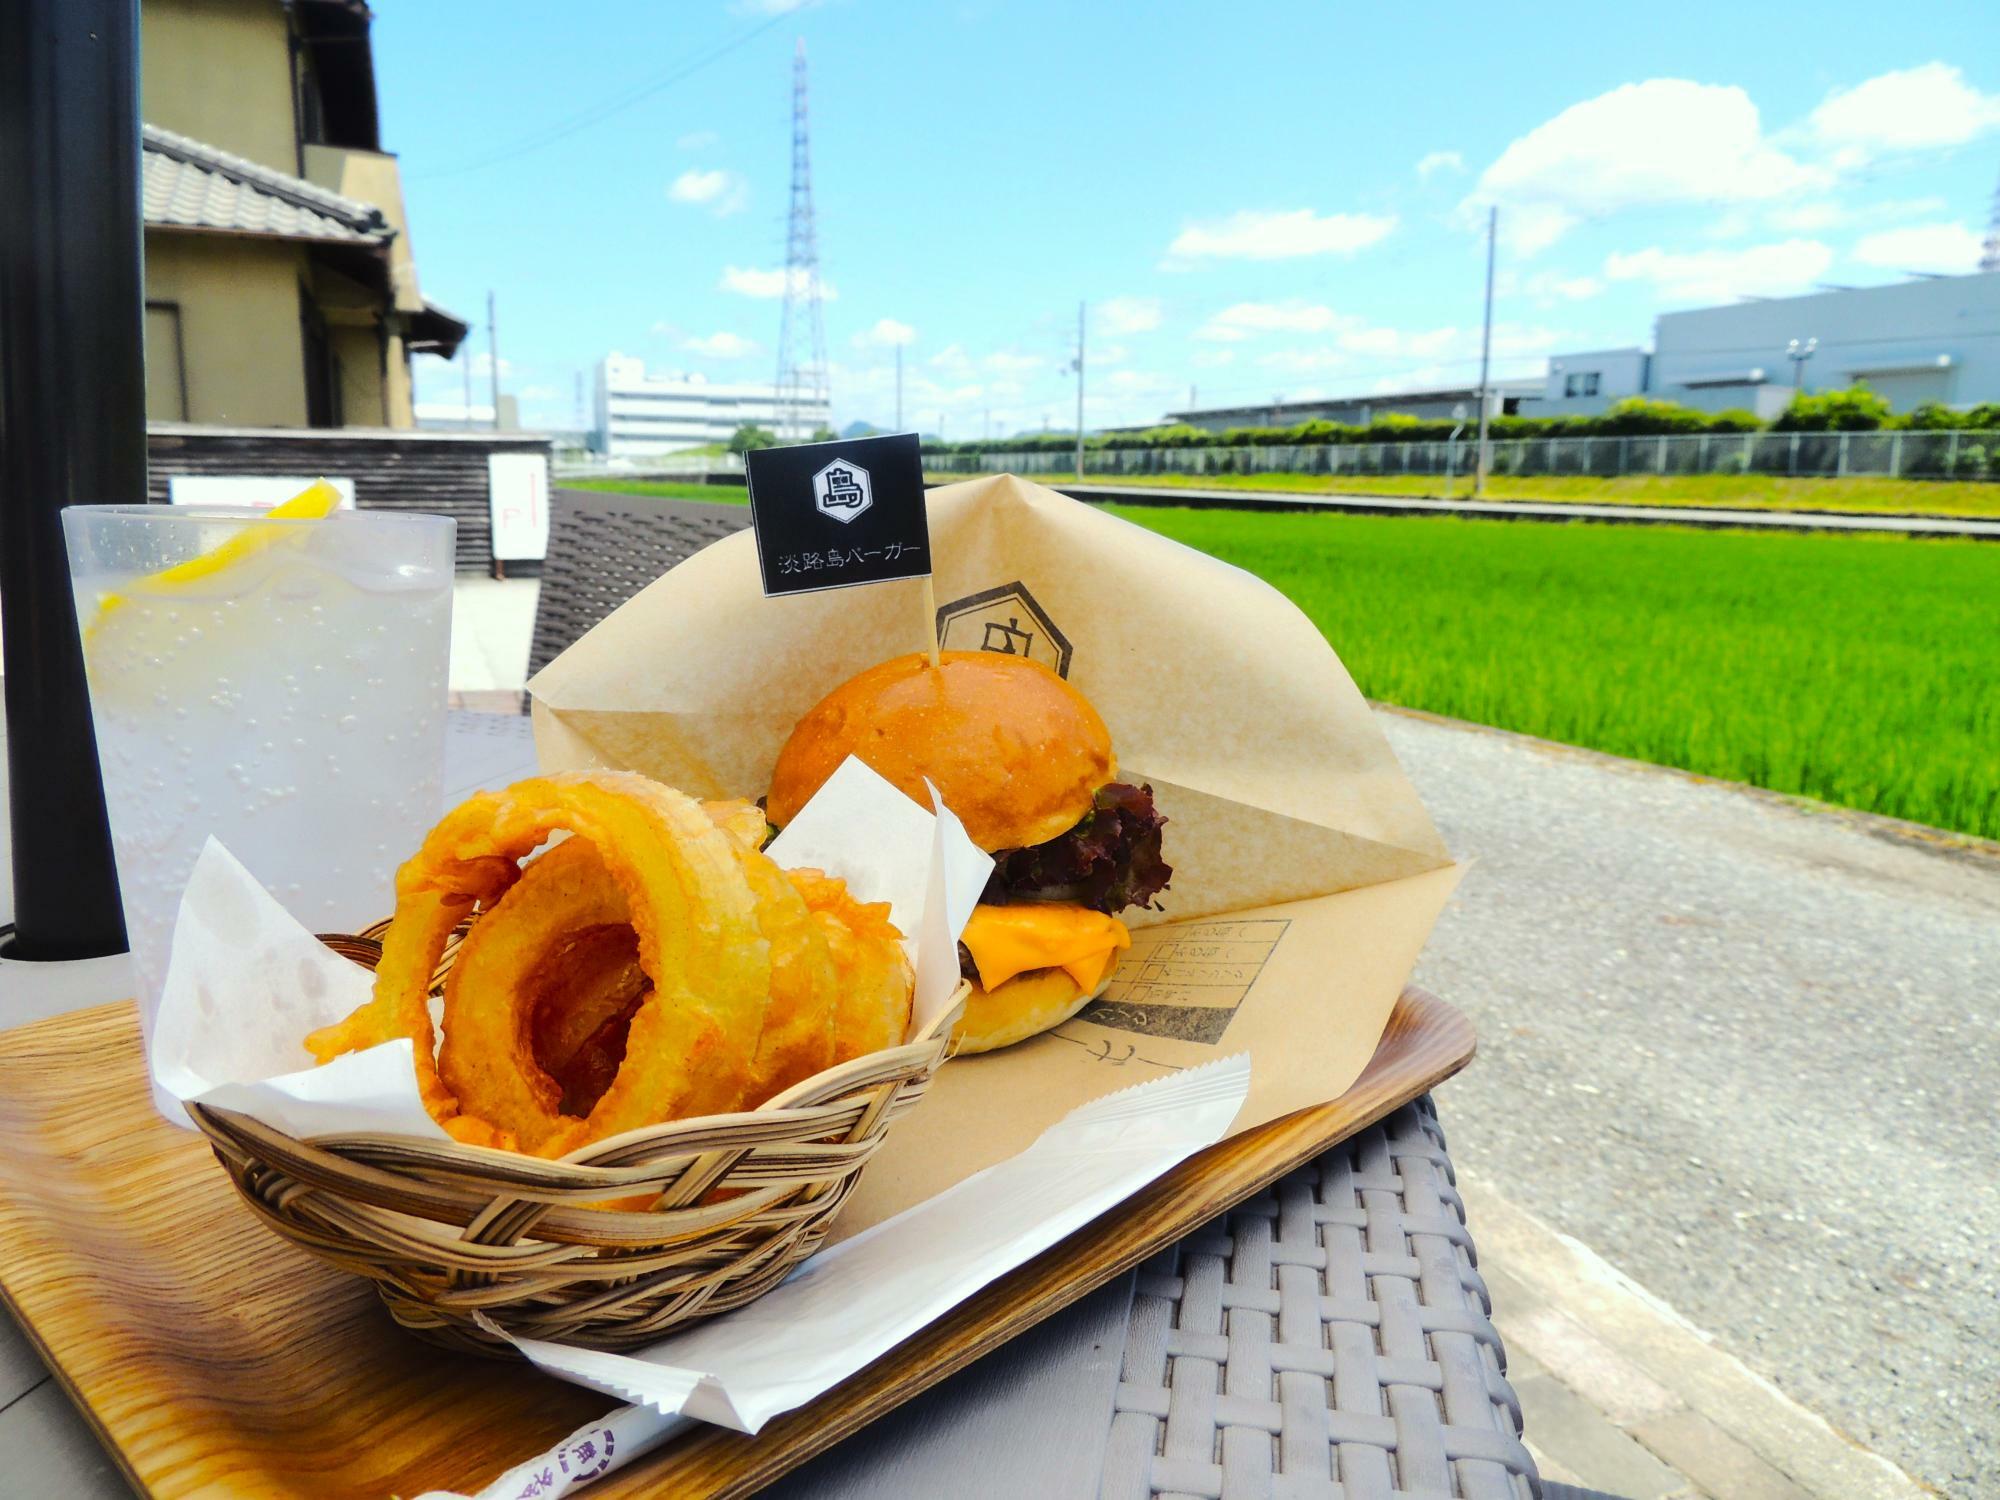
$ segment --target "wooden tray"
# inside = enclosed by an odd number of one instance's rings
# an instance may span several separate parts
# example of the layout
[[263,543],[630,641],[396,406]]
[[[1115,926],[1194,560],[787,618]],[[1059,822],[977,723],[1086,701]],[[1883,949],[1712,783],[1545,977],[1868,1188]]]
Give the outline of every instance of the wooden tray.
[[[118,1003],[0,1033],[0,1294],[136,1489],[151,1496],[411,1496],[432,1488],[473,1491],[613,1405],[603,1397],[518,1366],[444,1353],[398,1331],[365,1283],[325,1267],[272,1235],[240,1204],[202,1139],[159,1121],[147,1095],[134,1008]],[[1358,1082],[1338,1100],[1243,1134],[1194,1157],[1139,1195],[991,1286],[824,1397],[769,1424],[757,1438],[702,1427],[593,1486],[593,1496],[747,1495],[1456,1071],[1473,1055],[1471,1024],[1449,1005],[1413,988],[1399,1000],[1379,1048]]]

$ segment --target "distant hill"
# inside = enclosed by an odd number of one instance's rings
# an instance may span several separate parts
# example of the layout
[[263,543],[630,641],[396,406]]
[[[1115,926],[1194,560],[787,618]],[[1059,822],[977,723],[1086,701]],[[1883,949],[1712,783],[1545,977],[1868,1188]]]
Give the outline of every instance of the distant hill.
[[841,430],[840,436],[845,439],[862,438],[872,436],[888,430],[864,421],[856,420]]

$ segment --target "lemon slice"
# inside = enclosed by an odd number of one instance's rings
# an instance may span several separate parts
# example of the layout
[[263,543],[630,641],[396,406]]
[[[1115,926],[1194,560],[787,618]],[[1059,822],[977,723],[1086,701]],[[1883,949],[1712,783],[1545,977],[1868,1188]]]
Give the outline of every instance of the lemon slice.
[[[201,580],[211,578],[287,538],[287,528],[267,528],[252,522],[209,551],[138,579],[127,586],[133,594],[174,594]],[[267,513],[269,519],[320,519],[331,513],[340,503],[340,492],[323,477]],[[125,594],[108,592],[100,596],[98,610],[82,637],[87,648],[108,617],[128,602]]]

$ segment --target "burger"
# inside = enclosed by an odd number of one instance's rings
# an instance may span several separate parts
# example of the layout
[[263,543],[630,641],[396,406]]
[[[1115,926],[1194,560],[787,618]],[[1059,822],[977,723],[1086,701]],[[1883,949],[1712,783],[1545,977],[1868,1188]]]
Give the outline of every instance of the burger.
[[1093,706],[1061,676],[1027,657],[973,651],[899,657],[870,668],[833,689],[800,720],[778,755],[765,808],[772,824],[782,828],[850,754],[928,808],[927,778],[976,844],[994,856],[995,868],[960,942],[960,965],[973,990],[955,1036],[963,1053],[1001,1048],[1059,1024],[1104,991],[1130,935],[1118,914],[1131,907],[1151,907],[1173,873],[1161,854],[1162,818],[1149,788],[1119,781],[1109,731]]

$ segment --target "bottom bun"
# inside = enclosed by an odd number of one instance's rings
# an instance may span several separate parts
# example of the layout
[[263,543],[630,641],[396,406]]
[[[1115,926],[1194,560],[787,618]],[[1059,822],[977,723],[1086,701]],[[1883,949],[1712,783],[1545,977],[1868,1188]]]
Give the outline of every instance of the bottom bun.
[[1008,1046],[1062,1023],[1104,992],[1110,981],[1110,973],[1092,990],[1086,993],[1067,972],[1059,968],[1045,968],[1021,974],[988,992],[974,981],[963,1014],[953,1032],[954,1050],[960,1054],[980,1053]]

